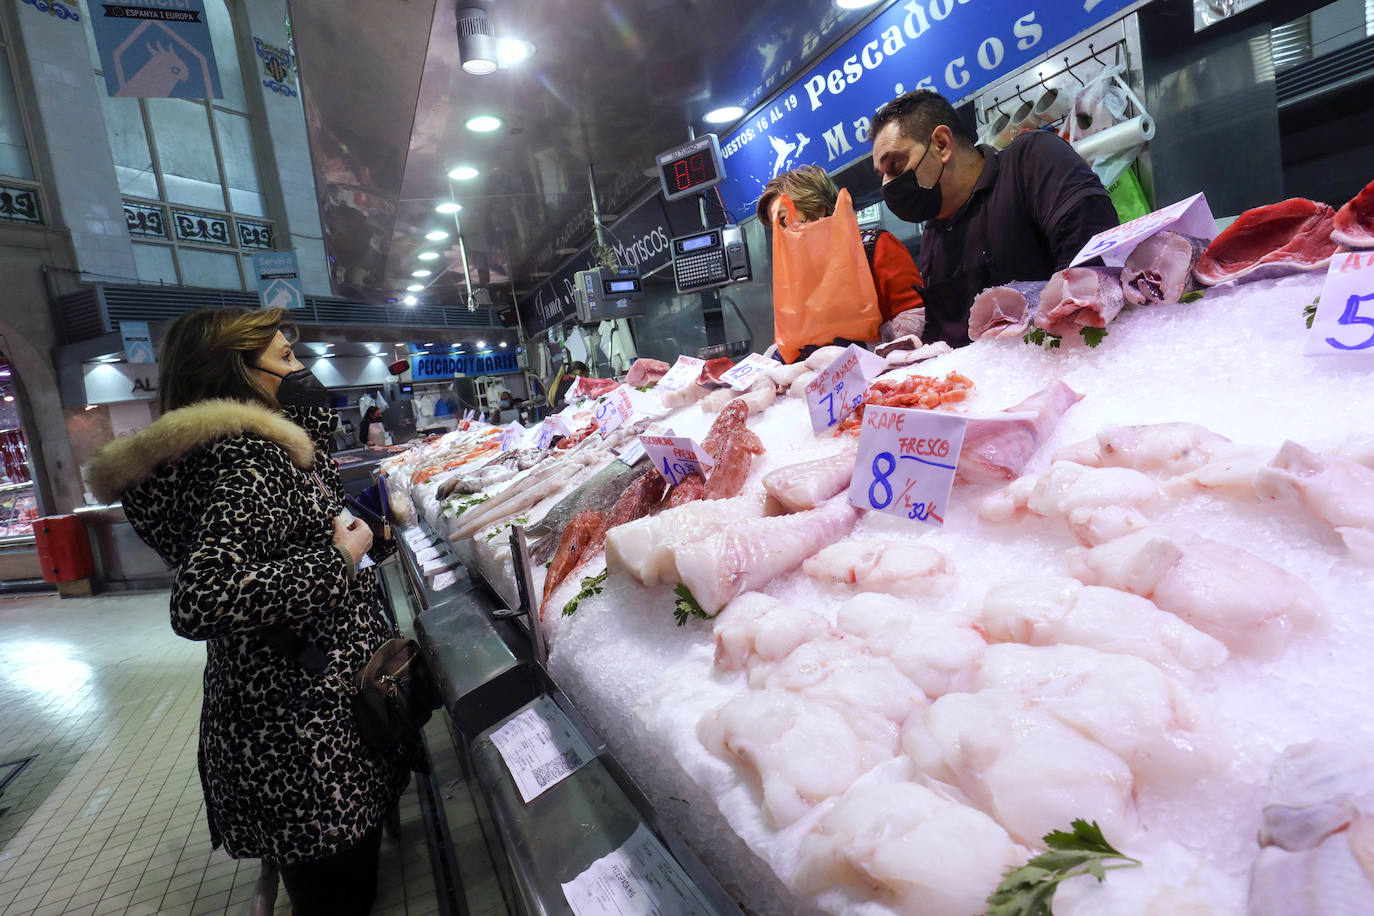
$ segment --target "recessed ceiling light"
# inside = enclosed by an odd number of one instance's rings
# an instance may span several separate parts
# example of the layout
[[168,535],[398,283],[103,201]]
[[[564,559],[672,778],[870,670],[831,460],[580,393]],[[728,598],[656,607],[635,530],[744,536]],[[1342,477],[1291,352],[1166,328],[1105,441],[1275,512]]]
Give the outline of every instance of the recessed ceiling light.
[[421,278],[431,276],[433,271],[426,269],[420,269],[412,272],[412,276]]
[[501,341],[499,345],[502,348],[506,348],[509,344],[505,341]]
[[408,292],[416,292],[421,291],[425,288],[424,284],[416,283],[410,285],[406,288]]
[[486,345],[485,341],[480,340],[476,342],[476,346],[480,348],[485,347]]
[[5,395],[3,400],[6,402],[14,402],[14,395]]
[[520,62],[533,55],[535,48],[531,42],[517,38],[506,37],[498,39],[498,45],[497,54],[499,63],[504,66],[509,66]]
[[470,130],[476,132],[490,132],[499,129],[503,123],[499,117],[484,114],[475,116],[466,121],[466,127]]
[[425,251],[427,252],[422,252],[417,255],[418,259],[422,261],[432,261],[439,258],[439,253],[431,251]]
[[425,238],[431,241],[442,241],[447,239],[451,236],[449,232],[442,230],[435,230],[430,232],[426,233]]
[[448,177],[455,180],[469,180],[475,178],[479,175],[479,171],[475,168],[470,166],[459,166],[449,171]]
[[732,122],[743,116],[745,112],[742,107],[736,105],[732,105],[715,109],[704,115],[704,119],[707,123],[716,124],[723,124]]
[[439,203],[435,208],[436,212],[443,214],[450,214],[459,212],[462,209],[460,204],[450,201]]
[[404,304],[408,306],[412,306],[416,304],[418,300],[414,295],[407,295],[402,300]]

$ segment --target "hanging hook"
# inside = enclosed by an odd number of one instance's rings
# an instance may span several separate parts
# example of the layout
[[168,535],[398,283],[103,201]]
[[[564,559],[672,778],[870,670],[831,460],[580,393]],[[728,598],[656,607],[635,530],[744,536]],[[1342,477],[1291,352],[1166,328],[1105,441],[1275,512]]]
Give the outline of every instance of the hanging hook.
[[1080,86],[1084,86],[1086,85],[1083,80],[1079,77],[1070,64],[1070,58],[1066,55],[1064,59],[1066,67],[1065,68],[1065,72],[1069,73],[1075,80],[1079,82]]
[[1107,66],[1098,56],[1099,52],[1095,49],[1093,43],[1089,42],[1088,46],[1090,54],[1095,61],[1099,63],[1105,70]]
[[1028,102],[1021,93],[1019,82],[1014,86],[1017,97],[1024,103]]

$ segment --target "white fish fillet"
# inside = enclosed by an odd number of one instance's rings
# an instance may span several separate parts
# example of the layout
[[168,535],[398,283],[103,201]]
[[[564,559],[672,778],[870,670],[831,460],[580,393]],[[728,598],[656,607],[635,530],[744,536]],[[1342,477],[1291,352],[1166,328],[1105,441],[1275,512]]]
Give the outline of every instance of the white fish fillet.
[[812,509],[847,489],[852,479],[857,451],[857,442],[846,442],[844,449],[832,456],[779,468],[766,474],[763,479],[764,489],[789,513]]
[[766,663],[781,661],[802,644],[832,633],[829,621],[812,611],[791,605],[784,605],[772,597],[756,592],[747,592],[733,599],[714,621],[713,632],[716,642],[715,665],[722,670],[744,670],[755,661]]
[[607,568],[625,572],[647,587],[680,580],[675,563],[675,551],[681,545],[714,533],[730,525],[762,516],[762,503],[755,497],[741,497],[725,500],[698,500],[615,527],[608,532],[605,543]]
[[754,664],[750,671],[750,687],[794,690],[809,698],[826,703],[846,715],[862,713],[880,717],[891,724],[894,738],[910,713],[926,706],[926,696],[888,657],[871,652],[867,641],[842,633],[826,635],[803,643],[778,662]]
[[1024,475],[983,501],[979,509],[980,518],[995,522],[1013,521],[1028,513],[1042,517],[1063,519],[1082,543],[1092,546],[1148,525],[1146,513],[1159,501],[1159,489],[1150,477],[1132,469],[1089,467],[1069,461],[1056,461],[1044,473]]
[[899,748],[890,722],[879,717],[844,713],[821,701],[808,699],[791,690],[755,690],[734,699],[698,722],[698,736],[707,750],[724,759],[737,762],[756,775],[763,791],[763,806],[776,826],[785,827],[805,815],[815,803],[843,793],[864,773],[894,757]]
[[1199,671],[1221,664],[1228,656],[1225,645],[1173,615],[1163,611],[1147,599],[1116,589],[1085,585],[1067,577],[1035,577],[1010,580],[991,587],[982,607],[982,627],[990,640],[1040,646],[1069,644],[1138,657],[1173,672]]
[[1087,584],[1117,588],[1152,599],[1156,605],[1222,641],[1232,652],[1259,657],[1277,656],[1296,631],[1320,629],[1326,618],[1322,601],[1302,580],[1285,570],[1249,552],[1233,546],[1154,525],[1091,549],[1073,548],[1066,556],[1071,573]]
[[674,551],[676,568],[682,580],[705,612],[714,616],[731,599],[744,592],[761,588],[775,578],[800,566],[804,559],[841,538],[852,529],[858,518],[857,512],[842,494],[821,507],[797,514],[755,520],[684,543]]
[[789,387],[787,393],[788,397],[804,398],[806,388],[816,377],[819,373],[813,370],[808,370],[796,377]]
[[923,612],[909,602],[887,595],[861,594],[842,605],[837,612],[837,630],[863,638],[872,653],[886,656],[929,697],[936,698],[948,693],[972,689],[978,666],[987,647],[986,641],[973,626],[973,620],[963,615]]
[[899,541],[848,538],[830,546],[804,561],[803,570],[810,579],[823,584],[852,585],[865,592],[878,592],[901,596],[926,596],[944,594],[952,590],[954,583],[953,568],[944,554],[929,546]]
[[1107,425],[1092,439],[1069,446],[1054,455],[1054,460],[1066,460],[1093,467],[1121,467],[1164,476],[1173,476],[1197,469],[1225,453],[1231,445],[1230,440],[1196,424],[1179,422],[1126,426]]
[[677,390],[659,390],[660,400],[664,407],[670,410],[686,406],[706,396],[710,390],[694,381]]
[[777,388],[786,389],[802,375],[809,371],[805,363],[783,364],[779,363],[775,366],[768,368],[764,373],[774,384]]
[[907,781],[865,784],[850,788],[803,840],[793,886],[802,894],[817,894],[837,886],[867,893],[875,887],[896,912],[939,916],[980,916],[986,909],[986,898],[1001,880],[1003,872],[1022,863],[1028,855],[985,813],[942,797],[924,786]]
[[833,345],[821,346],[807,357],[804,362],[808,369],[816,371],[822,371],[843,354],[847,348]]
[[1259,470],[1255,480],[1255,492],[1261,500],[1297,502],[1314,518],[1329,525],[1343,538],[1355,557],[1363,563],[1374,562],[1374,550],[1369,549],[1374,540],[1374,470],[1347,458],[1321,455],[1290,440],[1285,442],[1269,465]]

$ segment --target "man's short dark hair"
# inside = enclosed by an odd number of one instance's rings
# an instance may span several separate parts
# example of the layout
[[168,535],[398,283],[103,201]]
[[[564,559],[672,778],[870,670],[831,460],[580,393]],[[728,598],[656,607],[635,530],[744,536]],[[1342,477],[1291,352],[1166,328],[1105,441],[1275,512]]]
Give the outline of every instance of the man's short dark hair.
[[976,140],[948,100],[937,91],[926,89],[919,89],[904,93],[880,107],[873,117],[870,136],[876,136],[887,124],[896,122],[900,135],[923,143],[928,141],[935,128],[942,125],[948,126],[958,145],[972,148]]

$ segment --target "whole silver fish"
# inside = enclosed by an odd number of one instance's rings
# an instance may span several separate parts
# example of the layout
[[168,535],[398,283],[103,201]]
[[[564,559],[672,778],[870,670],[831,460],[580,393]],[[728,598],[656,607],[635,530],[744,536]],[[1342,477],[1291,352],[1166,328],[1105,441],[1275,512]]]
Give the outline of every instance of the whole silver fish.
[[552,507],[544,517],[527,529],[526,535],[531,544],[531,560],[541,564],[552,558],[564,529],[580,512],[590,510],[605,512],[611,508],[631,481],[644,472],[645,468],[628,466],[617,460],[613,460],[583,484]]

